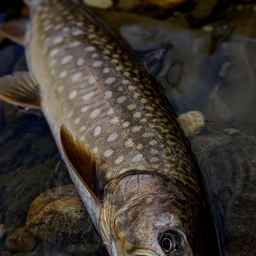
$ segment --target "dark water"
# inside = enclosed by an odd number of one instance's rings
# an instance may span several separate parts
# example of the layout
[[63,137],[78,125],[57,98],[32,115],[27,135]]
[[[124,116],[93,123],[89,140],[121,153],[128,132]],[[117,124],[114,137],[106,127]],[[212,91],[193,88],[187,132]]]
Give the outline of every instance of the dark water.
[[[223,255],[232,256],[246,255],[251,256],[256,255],[256,121],[255,117],[256,109],[256,4],[242,4],[243,8],[232,6],[227,9],[224,16],[216,17],[205,27],[191,29],[182,13],[176,13],[164,20],[155,19],[140,15],[126,13],[97,11],[98,15],[110,26],[117,35],[134,49],[146,49],[163,42],[171,42],[172,48],[166,52],[161,70],[157,74],[173,107],[178,115],[194,110],[199,111],[204,115],[204,126],[188,137],[201,167],[216,223]],[[7,244],[8,237],[19,227],[24,227],[31,202],[41,193],[53,188],[71,184],[65,166],[60,161],[60,157],[44,118],[39,113],[33,114],[22,112],[5,103],[1,103],[0,130],[0,255],[107,255],[102,246],[100,240],[87,218],[83,223],[87,225],[87,231],[81,235],[76,232],[74,226],[67,231],[58,233],[54,239],[49,233],[37,233],[41,239],[35,239],[30,249],[19,247],[11,248]],[[23,52],[23,48],[15,45],[8,45],[0,50],[0,76],[11,73]],[[16,69],[20,70],[26,66],[20,62]],[[60,225],[57,219],[51,219],[53,225]],[[14,241],[17,245],[18,238]]]

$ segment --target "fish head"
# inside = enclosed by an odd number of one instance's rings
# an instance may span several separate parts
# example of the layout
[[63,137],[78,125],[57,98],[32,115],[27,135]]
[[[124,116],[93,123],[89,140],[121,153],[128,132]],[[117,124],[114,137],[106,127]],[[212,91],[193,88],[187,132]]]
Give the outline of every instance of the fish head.
[[[121,193],[124,186],[118,186],[119,195],[114,198],[118,200],[112,203],[113,208],[108,211],[106,218],[111,219],[105,227],[108,226],[111,234],[107,235],[113,239],[107,244],[111,255],[118,256],[138,255],[151,256],[190,256],[194,255],[188,238],[191,215],[189,208],[189,204],[184,201],[169,191],[164,180],[158,177],[153,177],[154,182],[150,181],[151,177],[147,177],[133,177],[122,183],[129,183],[133,184],[132,189],[125,194]],[[128,195],[137,190],[135,198]]]

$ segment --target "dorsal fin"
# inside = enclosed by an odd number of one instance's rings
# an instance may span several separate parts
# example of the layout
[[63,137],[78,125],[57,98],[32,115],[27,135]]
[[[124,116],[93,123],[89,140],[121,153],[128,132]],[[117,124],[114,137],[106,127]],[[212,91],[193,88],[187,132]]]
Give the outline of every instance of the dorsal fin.
[[96,163],[97,159],[94,153],[87,147],[84,144],[81,140],[77,139],[75,140],[72,135],[64,125],[61,125],[60,132],[60,136],[62,148],[65,156],[69,164],[73,170],[87,189],[98,205],[100,203],[99,199],[97,195],[96,182]]
[[4,77],[0,78],[0,99],[1,99],[7,102],[21,107],[30,108],[40,108],[41,106],[41,100],[38,86],[36,80],[27,72],[16,72],[12,75],[8,75]]

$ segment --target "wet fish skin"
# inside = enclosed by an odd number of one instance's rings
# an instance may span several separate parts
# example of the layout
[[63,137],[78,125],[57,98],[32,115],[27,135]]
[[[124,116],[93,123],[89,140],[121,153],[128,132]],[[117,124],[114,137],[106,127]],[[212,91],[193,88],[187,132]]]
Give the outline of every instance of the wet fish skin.
[[[133,59],[113,36],[98,23],[92,16],[73,1],[61,0],[28,0],[31,11],[31,28],[28,36],[27,57],[31,72],[40,86],[42,108],[61,153],[67,164],[70,174],[87,209],[95,225],[102,237],[111,255],[177,255],[214,256],[219,255],[216,235],[212,218],[206,198],[199,167],[191,151],[189,144],[177,123],[175,115],[163,96],[156,82],[145,70],[137,60]],[[79,138],[85,146],[91,149],[99,160],[96,176],[98,190],[102,196],[102,203],[100,207],[85,187],[83,182],[76,174],[63,151],[60,130],[63,123],[73,136]],[[170,252],[163,251],[170,245]]]

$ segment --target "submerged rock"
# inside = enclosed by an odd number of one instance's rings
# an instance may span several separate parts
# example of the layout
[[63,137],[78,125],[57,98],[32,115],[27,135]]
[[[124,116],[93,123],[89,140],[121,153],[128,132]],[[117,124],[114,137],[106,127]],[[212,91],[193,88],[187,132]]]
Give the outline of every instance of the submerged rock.
[[88,255],[98,255],[99,251],[103,250],[102,242],[95,230],[89,216],[84,207],[73,185],[64,186],[55,188],[40,194],[31,204],[27,218],[26,226],[34,236],[46,241],[51,242],[69,252],[82,253]]
[[111,7],[113,5],[113,1],[111,0],[83,0],[84,4],[88,5],[88,6],[100,8],[105,8],[103,9]]
[[29,232],[25,226],[24,226],[16,229],[11,236],[7,238],[6,242],[6,246],[8,250],[12,251],[27,252],[32,250],[37,244],[37,239]]

